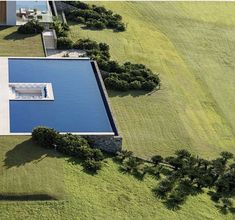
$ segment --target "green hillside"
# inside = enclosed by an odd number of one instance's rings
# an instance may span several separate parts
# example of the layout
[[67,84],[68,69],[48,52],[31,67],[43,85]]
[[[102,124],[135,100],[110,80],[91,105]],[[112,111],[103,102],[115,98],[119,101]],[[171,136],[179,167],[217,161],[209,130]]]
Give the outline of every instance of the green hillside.
[[112,105],[122,134],[124,138],[124,146],[128,149],[133,151],[139,155],[148,157],[154,153],[158,153],[166,155],[171,154],[177,149],[186,148],[192,152],[208,157],[216,156],[221,150],[228,150],[234,152],[235,140],[235,84],[234,64],[235,18],[233,14],[235,3],[213,3],[199,2],[195,3],[153,2],[143,3],[127,2],[123,3],[115,2],[102,2],[101,4],[122,15],[128,31],[121,33],[116,33],[110,30],[98,31],[85,30],[76,25],[72,26],[71,36],[75,40],[81,37],[87,37],[102,42],[107,42],[111,48],[112,58],[123,62],[128,61],[143,63],[159,74],[162,80],[162,89],[150,95],[142,95],[135,92],[129,94],[110,92]]

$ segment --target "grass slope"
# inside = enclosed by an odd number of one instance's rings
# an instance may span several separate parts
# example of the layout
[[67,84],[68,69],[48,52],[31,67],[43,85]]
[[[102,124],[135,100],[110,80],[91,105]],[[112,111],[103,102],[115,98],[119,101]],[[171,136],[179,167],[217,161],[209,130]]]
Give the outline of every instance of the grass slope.
[[[9,202],[0,203],[0,219],[88,219],[116,219],[191,219],[234,219],[231,214],[224,216],[217,209],[206,194],[190,198],[181,210],[175,212],[167,209],[152,193],[152,188],[156,185],[156,181],[151,177],[147,177],[144,181],[140,181],[131,176],[122,173],[118,170],[118,166],[110,160],[107,160],[105,165],[100,173],[95,176],[90,175],[82,171],[82,166],[64,160],[63,164],[65,173],[64,174],[63,182],[67,195],[66,199],[57,201],[37,202]],[[51,187],[55,187],[54,183]],[[53,168],[55,172],[57,170]]]
[[172,154],[176,149],[184,148],[208,158],[216,156],[222,149],[234,152],[235,138],[234,131],[235,113],[235,89],[234,84],[235,80],[233,59],[235,55],[234,48],[235,32],[235,19],[231,12],[235,9],[235,3],[214,3],[200,2],[196,3],[182,2],[150,2],[146,3],[126,2],[103,2],[98,4],[104,5],[122,15],[128,27],[126,32],[118,33],[109,30],[99,31],[82,30],[76,25],[72,26],[71,36],[75,40],[81,37],[87,37],[102,42],[107,42],[111,47],[111,53],[113,58],[122,62],[128,61],[144,63],[161,76],[162,82],[162,89],[150,95],[142,96],[137,91],[129,94],[110,92],[112,105],[122,134],[124,138],[124,146],[138,155],[148,157],[156,153],[167,155]]
[[30,137],[14,136],[0,136],[0,156],[1,160],[0,165],[0,195],[12,196],[16,196],[31,195],[33,196],[42,194],[50,196],[56,199],[62,199],[64,195],[64,189],[61,180],[63,180],[63,167],[61,163],[62,159],[59,159],[59,155],[43,148],[35,146],[29,138]]
[[15,27],[0,27],[0,56],[12,56],[16,57],[20,56],[27,57],[43,57],[44,53],[42,45],[42,40],[40,35],[21,35],[17,33],[17,28]]

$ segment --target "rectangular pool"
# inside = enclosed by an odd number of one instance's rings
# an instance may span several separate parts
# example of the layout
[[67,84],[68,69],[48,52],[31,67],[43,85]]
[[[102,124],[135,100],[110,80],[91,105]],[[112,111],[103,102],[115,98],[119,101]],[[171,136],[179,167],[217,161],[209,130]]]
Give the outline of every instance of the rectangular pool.
[[61,132],[84,133],[115,133],[112,124],[112,119],[109,113],[105,102],[105,98],[97,80],[96,74],[89,59],[53,59],[9,58],[8,64],[9,70],[9,83],[51,83],[55,100],[32,100],[28,101],[20,100],[11,100],[9,108],[10,120],[10,133],[30,133],[34,127],[41,125],[53,128]]
[[40,11],[48,11],[48,2],[43,0],[38,0],[36,1],[16,1],[16,9],[19,10],[20,8],[24,8],[26,10],[32,9],[36,9]]

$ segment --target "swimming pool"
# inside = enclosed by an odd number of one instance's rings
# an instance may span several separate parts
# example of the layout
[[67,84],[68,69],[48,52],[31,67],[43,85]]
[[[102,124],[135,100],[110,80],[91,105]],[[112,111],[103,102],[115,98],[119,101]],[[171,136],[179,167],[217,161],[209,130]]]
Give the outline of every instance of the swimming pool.
[[40,0],[38,1],[17,1],[16,4],[16,9],[19,10],[21,8],[23,8],[27,10],[32,9],[36,9],[42,11],[48,11],[48,5],[47,1]]
[[10,133],[30,133],[34,127],[41,125],[53,128],[61,132],[84,133],[104,133],[111,134],[115,133],[115,129],[112,124],[112,119],[106,105],[104,97],[95,72],[89,59],[50,59],[12,58],[8,58],[9,83],[50,83],[52,86],[54,96],[54,100],[30,100],[9,100]]

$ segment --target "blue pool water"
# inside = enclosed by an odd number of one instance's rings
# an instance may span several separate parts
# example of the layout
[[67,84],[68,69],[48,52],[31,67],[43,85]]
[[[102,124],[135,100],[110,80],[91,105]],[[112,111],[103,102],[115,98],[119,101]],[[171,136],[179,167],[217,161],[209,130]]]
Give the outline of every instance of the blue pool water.
[[23,8],[27,10],[30,9],[37,9],[41,11],[48,11],[48,6],[46,1],[39,0],[37,1],[17,1],[16,4],[16,9],[18,10],[19,8]]
[[34,127],[41,125],[51,127],[61,132],[113,132],[107,113],[93,69],[89,60],[60,60],[28,59],[15,59],[9,59],[9,82],[20,82],[39,83],[43,82],[52,84],[55,101],[10,101],[10,131],[14,133],[26,133],[31,132]]

